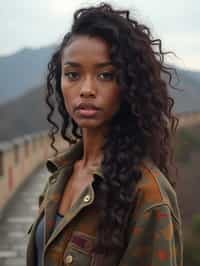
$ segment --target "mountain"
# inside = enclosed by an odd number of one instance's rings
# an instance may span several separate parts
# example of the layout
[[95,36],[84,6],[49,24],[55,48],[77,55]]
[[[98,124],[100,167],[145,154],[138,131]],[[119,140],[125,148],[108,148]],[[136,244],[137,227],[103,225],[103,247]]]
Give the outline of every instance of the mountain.
[[200,72],[191,71],[187,70],[179,69],[177,67],[177,71],[179,80],[177,86],[175,83],[175,85],[179,90],[170,89],[170,92],[172,96],[175,100],[175,109],[174,107],[175,112],[180,113],[185,112],[200,111]]
[[32,90],[21,97],[18,98],[0,106],[0,141],[8,141],[16,137],[22,136],[22,135],[31,133],[36,132],[47,129],[47,123],[45,117],[46,111],[44,101],[44,89],[41,87],[36,89]]
[[[2,104],[21,96],[32,89],[41,86],[41,84],[44,84],[47,70],[47,65],[51,55],[55,49],[54,45],[43,47],[44,48],[35,49],[25,48],[14,54],[9,56],[1,57],[0,58],[0,104]],[[200,72],[184,70],[177,68],[178,73],[180,81],[177,87],[182,89],[182,91],[171,90],[171,94],[176,100],[176,104],[175,111],[178,112],[191,111],[200,110]]]
[[[49,124],[46,121],[47,110],[44,99],[45,95],[45,89],[44,87],[46,74],[47,64],[55,48],[53,45],[52,46],[36,49],[24,49],[13,55],[6,57],[0,57],[0,122],[0,141],[8,140],[22,135],[47,129]],[[173,80],[173,84],[180,89],[178,90],[170,89],[170,93],[175,101],[174,111],[178,113],[196,111],[200,111],[200,72],[195,72],[176,68],[180,80],[178,84],[175,84],[175,77]]]
[[47,64],[54,49],[54,46],[47,47],[36,49],[25,48],[14,54],[9,56],[0,57],[0,104],[1,104],[20,96],[32,88],[39,86],[44,82],[47,69]]
[[[45,102],[45,86],[39,86],[39,87],[32,89],[24,94],[24,95],[20,97],[10,101],[4,104],[0,105],[0,141],[9,141],[16,137],[20,137],[27,134],[36,133],[40,131],[47,130],[49,129],[49,124],[46,119],[49,109]],[[59,126],[61,123],[60,115],[58,116],[57,110],[55,110],[53,118]]]

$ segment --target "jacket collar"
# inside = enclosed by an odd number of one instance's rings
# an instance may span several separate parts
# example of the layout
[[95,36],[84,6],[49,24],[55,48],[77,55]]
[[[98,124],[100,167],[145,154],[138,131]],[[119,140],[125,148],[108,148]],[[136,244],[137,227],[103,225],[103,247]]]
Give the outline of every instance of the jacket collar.
[[[46,165],[47,168],[49,172],[54,173],[62,168],[68,167],[69,166],[73,166],[74,162],[81,159],[83,154],[83,143],[82,141],[78,141],[76,144],[71,146],[68,150],[58,154],[57,156],[52,157],[47,160]],[[99,166],[99,168],[94,171],[94,174],[102,178],[104,178],[101,166]]]
[[[53,230],[55,223],[55,216],[66,184],[68,179],[71,175],[73,171],[74,162],[82,158],[83,150],[83,145],[82,141],[81,141],[71,147],[68,151],[61,154],[53,158],[48,159],[47,164],[47,169],[52,173],[53,173],[49,180],[50,185],[49,186],[48,191],[46,196],[47,200],[45,208],[45,242],[47,247],[54,239],[72,219],[76,216],[79,211],[87,205],[90,205],[94,200],[94,188],[91,183],[83,192],[78,200],[72,208],[68,211],[66,215],[58,226],[53,232]],[[104,178],[100,168],[94,171],[94,181],[99,178]],[[91,199],[88,201],[83,201],[86,196]]]

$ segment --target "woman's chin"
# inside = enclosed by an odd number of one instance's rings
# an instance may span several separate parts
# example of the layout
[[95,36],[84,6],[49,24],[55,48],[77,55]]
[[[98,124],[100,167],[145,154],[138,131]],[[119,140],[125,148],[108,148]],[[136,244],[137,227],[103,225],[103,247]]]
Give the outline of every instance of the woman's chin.
[[76,122],[80,128],[85,129],[98,129],[96,128],[101,129],[99,128],[104,127],[104,124],[99,121],[91,119],[86,119],[77,121]]
[[87,122],[82,122],[84,123],[79,123],[79,127],[83,129],[83,128],[86,129],[93,129],[101,127],[101,125],[97,123]]

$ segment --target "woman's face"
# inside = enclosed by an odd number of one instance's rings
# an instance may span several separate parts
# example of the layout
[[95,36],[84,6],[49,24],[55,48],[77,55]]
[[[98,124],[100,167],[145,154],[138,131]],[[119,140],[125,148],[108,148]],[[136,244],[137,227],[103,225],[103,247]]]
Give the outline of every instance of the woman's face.
[[92,128],[107,127],[112,117],[117,111],[119,109],[120,101],[120,96],[119,87],[116,81],[116,70],[110,61],[109,54],[109,47],[107,43],[100,38],[83,36],[77,36],[72,39],[70,43],[64,48],[61,63],[62,67],[61,82],[61,88],[64,99],[66,110],[76,123],[82,128]]

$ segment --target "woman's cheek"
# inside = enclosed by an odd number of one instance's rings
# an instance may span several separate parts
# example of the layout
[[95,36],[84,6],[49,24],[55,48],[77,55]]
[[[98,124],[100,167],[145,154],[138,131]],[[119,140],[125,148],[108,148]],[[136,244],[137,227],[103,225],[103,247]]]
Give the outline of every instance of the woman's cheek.
[[64,105],[67,112],[68,113],[70,114],[71,112],[69,103],[69,99],[68,101],[66,94],[65,96],[65,92],[66,91],[62,90],[62,94],[64,102]]
[[66,99],[64,99],[65,105],[66,110],[69,115],[71,116],[72,114],[72,106],[70,105],[70,101],[69,101]]

